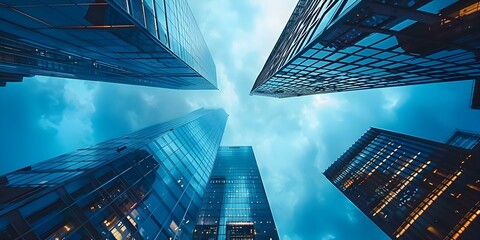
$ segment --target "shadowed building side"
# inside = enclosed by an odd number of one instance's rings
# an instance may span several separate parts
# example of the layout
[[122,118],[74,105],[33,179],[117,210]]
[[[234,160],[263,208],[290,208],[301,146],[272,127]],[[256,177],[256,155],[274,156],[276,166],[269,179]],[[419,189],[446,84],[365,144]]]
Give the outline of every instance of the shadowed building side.
[[324,172],[325,176],[354,204],[382,230],[393,239],[479,239],[480,215],[480,134],[457,131],[445,144],[379,129],[371,128],[336,161]]

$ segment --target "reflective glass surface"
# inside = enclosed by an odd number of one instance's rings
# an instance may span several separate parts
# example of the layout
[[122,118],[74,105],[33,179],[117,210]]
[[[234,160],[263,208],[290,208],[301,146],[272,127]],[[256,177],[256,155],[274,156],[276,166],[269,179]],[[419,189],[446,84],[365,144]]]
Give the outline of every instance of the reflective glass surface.
[[480,77],[480,61],[478,47],[480,13],[480,6],[477,1],[447,1],[427,0],[423,1],[347,0],[301,0],[298,4],[253,87],[251,94],[279,97],[287,97],[314,94],[438,82],[476,79]]
[[476,147],[480,142],[480,134],[462,131],[455,131],[452,135],[447,141],[446,144],[450,145],[467,149],[472,149]]
[[[479,229],[480,225],[480,194],[480,182],[479,178],[480,166],[480,147],[468,149],[373,128],[366,133],[335,162],[323,174],[347,197],[388,235],[393,239],[478,239],[480,235]],[[451,139],[460,139],[455,137]]]
[[195,228],[194,233],[194,239],[217,240],[233,239],[254,240],[266,240],[279,239],[273,218],[253,151],[252,147],[231,147],[223,146],[219,149],[210,178],[203,197],[203,201]]
[[40,75],[149,86],[179,89],[216,89],[215,64],[186,1],[182,0],[101,0],[93,1],[73,0],[47,1],[35,0],[26,2],[8,0],[0,2],[0,86],[7,81],[21,81],[23,76]]
[[201,109],[175,120],[151,126],[128,135],[75,151],[16,171],[0,177],[0,239],[191,239],[195,221],[202,202],[202,197],[211,172],[227,119],[227,114],[222,110],[209,110]]

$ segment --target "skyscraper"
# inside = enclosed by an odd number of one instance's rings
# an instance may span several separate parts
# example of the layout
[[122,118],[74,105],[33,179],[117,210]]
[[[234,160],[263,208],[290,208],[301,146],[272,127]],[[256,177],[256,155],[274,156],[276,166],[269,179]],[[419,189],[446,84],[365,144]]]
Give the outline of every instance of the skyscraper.
[[358,0],[300,0],[252,88],[251,94],[278,97],[288,97],[324,93],[439,82],[478,79],[480,75],[479,29],[480,15],[480,4],[478,0],[462,0],[446,1],[432,0],[410,1]]
[[205,188],[208,182],[227,119],[227,114],[222,110],[213,110],[200,109],[178,119],[154,125],[119,138],[115,138],[99,144],[77,150],[4,175],[0,177],[0,239],[187,239],[191,239]]
[[480,134],[469,132],[464,131],[456,130],[448,139],[446,142],[447,145],[454,146],[466,149],[472,149],[476,147],[480,142]]
[[194,232],[194,239],[211,240],[209,239],[221,240],[230,239],[255,240],[272,240],[279,239],[278,235],[258,168],[252,147],[248,146],[225,147],[219,149],[210,179],[205,191],[199,215]]
[[25,1],[5,0],[0,3],[0,86],[5,86],[6,82],[22,81],[23,77],[38,75],[59,77],[178,89],[216,89],[216,70],[211,55],[192,14],[186,0],[99,0],[91,1],[77,0],[49,1],[35,0]]
[[371,128],[331,166],[323,174],[366,215],[389,236],[394,239],[480,239],[480,170],[480,135],[471,133],[459,132],[453,134],[446,144],[373,128]]

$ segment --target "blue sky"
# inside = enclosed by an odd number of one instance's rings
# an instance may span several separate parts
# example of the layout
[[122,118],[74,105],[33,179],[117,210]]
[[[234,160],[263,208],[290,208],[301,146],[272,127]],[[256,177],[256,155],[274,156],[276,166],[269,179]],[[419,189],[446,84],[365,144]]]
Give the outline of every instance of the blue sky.
[[3,113],[0,119],[0,175],[72,150],[125,134],[149,125],[176,117],[201,107],[223,107],[230,114],[223,141],[223,145],[253,145],[277,226],[281,238],[286,240],[301,239],[388,239],[378,228],[325,179],[322,172],[333,162],[357,139],[372,126],[439,141],[444,141],[456,128],[480,132],[480,111],[469,109],[472,82],[468,81],[360,91],[282,99],[249,96],[249,91],[296,4],[295,0],[231,1],[221,0],[197,1],[191,0],[190,5],[216,63],[220,91],[182,91],[43,77],[25,79],[23,83],[10,83],[6,88],[0,88],[0,106]]

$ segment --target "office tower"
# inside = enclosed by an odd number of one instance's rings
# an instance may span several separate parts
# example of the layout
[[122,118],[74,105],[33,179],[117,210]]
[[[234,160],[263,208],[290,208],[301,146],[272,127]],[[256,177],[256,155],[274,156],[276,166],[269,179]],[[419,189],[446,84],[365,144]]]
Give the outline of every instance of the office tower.
[[241,240],[272,240],[279,239],[262,181],[255,158],[252,147],[248,146],[234,147],[221,146],[219,150],[217,156],[210,178],[203,197],[203,201],[195,228],[194,233],[194,239],[211,240],[229,240],[234,239]]
[[31,0],[27,1],[5,0],[0,2],[0,87],[8,82],[22,81],[23,77],[38,75],[99,81],[177,89],[216,89],[216,69],[210,53],[197,25],[186,0],[69,0],[53,1]]
[[448,139],[445,144],[452,146],[454,146],[466,149],[472,149],[476,147],[480,142],[480,134],[469,132],[464,131],[456,130]]
[[450,1],[432,0],[408,1],[372,0],[300,0],[255,82],[251,94],[284,98],[295,96],[417,84],[476,79],[480,78],[480,24],[480,4],[478,0],[456,0]]
[[200,109],[177,119],[151,126],[119,138],[116,138],[32,165],[0,177],[0,239],[187,239],[191,239],[205,188],[208,182],[227,119],[227,114],[221,109],[212,110]]
[[446,144],[373,128],[371,128],[334,163],[324,172],[325,176],[366,215],[389,236],[393,239],[480,239],[480,162],[480,135],[463,132],[454,133]]

